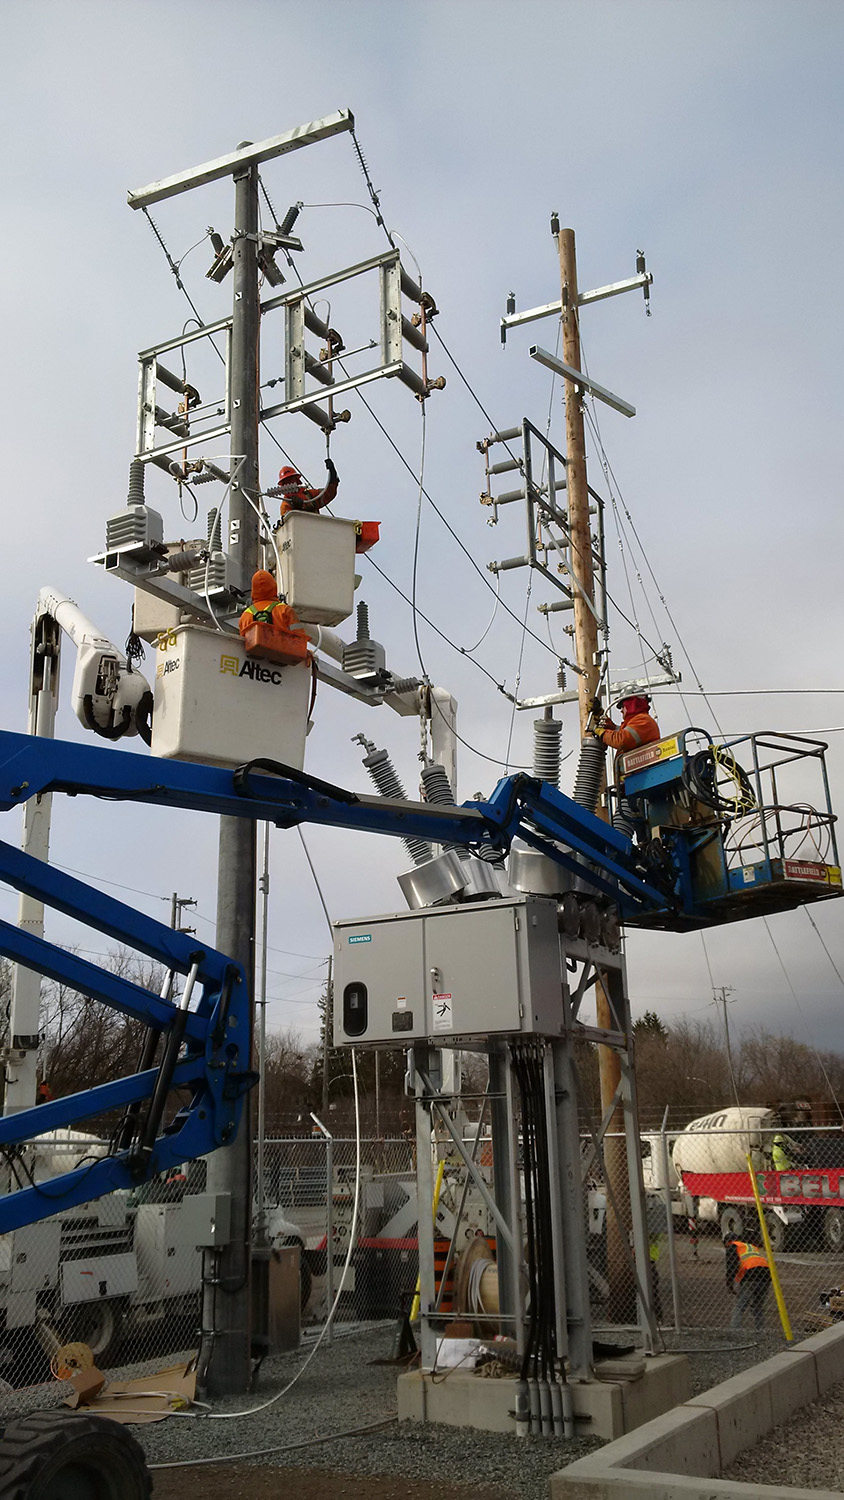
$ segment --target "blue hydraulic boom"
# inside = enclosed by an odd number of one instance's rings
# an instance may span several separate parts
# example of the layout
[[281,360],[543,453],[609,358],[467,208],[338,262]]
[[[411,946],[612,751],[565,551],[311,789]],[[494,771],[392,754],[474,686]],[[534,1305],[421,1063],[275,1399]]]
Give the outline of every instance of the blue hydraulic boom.
[[[516,836],[556,862],[603,901],[614,903],[626,924],[687,931],[842,894],[840,869],[819,859],[788,858],[789,818],[799,804],[764,803],[762,747],[773,748],[775,773],[801,757],[823,761],[824,745],[791,737],[750,737],[751,773],[741,779],[732,751],[708,749],[679,736],[662,742],[620,776],[615,795],[629,833],[610,825],[549,784],[521,774],[501,780],[489,799],[448,806],[359,795],[272,761],[261,760],[230,770],[0,731],[0,812],[20,806],[30,798],[60,792],[248,818],[288,828],[307,822],[460,846],[489,856],[504,856]],[[0,1120],[0,1148],[14,1169],[16,1145],[44,1132],[112,1111],[124,1112],[105,1155],[45,1184],[31,1184],[0,1198],[0,1234],[143,1179],[233,1140],[250,1086],[249,988],[243,968],[217,952],[1,841],[0,880],[163,964],[169,978],[158,996],[10,923],[0,922],[0,954],[142,1022],[147,1036],[136,1073]],[[828,801],[811,823],[816,844],[821,830],[835,859],[834,821]],[[188,1101],[168,1120],[168,1101],[173,1090],[188,1090]],[[736,846],[733,828],[741,817],[759,828]],[[738,786],[732,809],[720,783],[727,774]],[[184,979],[179,999],[168,998],[177,975]]]

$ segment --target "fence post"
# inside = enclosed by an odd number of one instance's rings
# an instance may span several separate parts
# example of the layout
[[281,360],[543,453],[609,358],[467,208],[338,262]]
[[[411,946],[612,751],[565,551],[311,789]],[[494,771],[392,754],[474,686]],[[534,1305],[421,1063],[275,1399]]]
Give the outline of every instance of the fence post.
[[666,1105],[660,1130],[661,1161],[663,1180],[663,1189],[667,1215],[667,1244],[669,1259],[675,1331],[679,1337],[681,1330],[680,1295],[676,1259],[676,1249],[674,1235],[672,1194],[671,1195],[669,1157],[666,1136],[666,1128],[669,1106]]
[[326,1269],[327,1323],[326,1334],[328,1342],[333,1342],[334,1298],[334,1271],[333,1218],[334,1199],[333,1188],[333,1136],[315,1113],[311,1112],[311,1117],[324,1137],[326,1144]]

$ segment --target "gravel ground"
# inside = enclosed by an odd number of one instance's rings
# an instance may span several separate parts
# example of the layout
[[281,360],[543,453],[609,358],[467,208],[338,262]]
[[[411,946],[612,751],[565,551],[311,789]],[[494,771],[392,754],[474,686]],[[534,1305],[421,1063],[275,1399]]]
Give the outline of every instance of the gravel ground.
[[[150,1467],[175,1460],[188,1464],[192,1458],[249,1453],[260,1463],[260,1448],[298,1443],[389,1419],[396,1412],[396,1366],[371,1362],[388,1357],[392,1342],[391,1329],[336,1340],[332,1347],[324,1343],[295,1387],[272,1406],[254,1416],[222,1421],[171,1418],[156,1425],[133,1429],[145,1449]],[[431,1482],[440,1479],[439,1493],[457,1495],[461,1486],[481,1497],[480,1486],[522,1500],[547,1500],[548,1475],[601,1444],[595,1439],[520,1441],[514,1437],[440,1426],[393,1422],[379,1431],[274,1455],[264,1467],[291,1472],[300,1466],[344,1476],[388,1476],[425,1485],[418,1498],[422,1500]],[[235,1398],[217,1407],[229,1411],[251,1407],[282,1389],[302,1364],[302,1353],[265,1362],[258,1398]],[[154,1470],[156,1493],[168,1493],[157,1482],[173,1475],[204,1486],[202,1470]],[[453,1491],[442,1489],[446,1477]],[[410,1500],[414,1493],[410,1488],[403,1491]]]
[[688,1355],[690,1366],[692,1394],[697,1395],[730,1378],[734,1375],[781,1352],[786,1347],[782,1332],[769,1329],[757,1334],[732,1334],[724,1330],[710,1330],[695,1328],[683,1332],[680,1338],[667,1331],[663,1334],[666,1352],[682,1352]]
[[[158,1424],[133,1428],[154,1470],[156,1500],[177,1500],[191,1484],[210,1500],[225,1496],[275,1497],[281,1488],[306,1500],[321,1500],[331,1474],[331,1491],[352,1500],[475,1500],[546,1500],[549,1475],[602,1444],[592,1437],[565,1441],[528,1439],[431,1424],[395,1423],[397,1367],[377,1362],[390,1356],[393,1329],[382,1327],[336,1338],[332,1346],[324,1342],[292,1390],[258,1413],[224,1420],[174,1416]],[[782,1336],[770,1330],[756,1337],[695,1328],[680,1337],[665,1333],[666,1349],[677,1348],[689,1356],[695,1395],[783,1348]],[[217,1412],[239,1412],[260,1405],[283,1389],[302,1367],[309,1348],[264,1362],[257,1394],[216,1402]],[[785,1471],[770,1442],[741,1462],[755,1461],[754,1478],[761,1480]],[[17,1393],[31,1409],[58,1405],[65,1389],[54,1385]],[[798,1419],[801,1482],[805,1482],[805,1415]],[[828,1439],[829,1418],[821,1406],[808,1409]],[[384,1423],[380,1429],[325,1442],[326,1436]],[[824,1470],[817,1483],[840,1483],[844,1472]],[[244,1461],[220,1467],[218,1460],[244,1454]],[[277,1446],[289,1451],[263,1455],[261,1450]],[[844,1391],[835,1414],[844,1413]],[[177,1363],[173,1354],[156,1364]],[[141,1374],[141,1366],[125,1373]]]
[[[439,1494],[458,1496],[486,1487],[519,1500],[547,1500],[548,1476],[601,1445],[598,1439],[531,1440],[435,1425],[394,1424],[368,1434],[260,1458],[260,1448],[297,1443],[384,1420],[395,1412],[396,1367],[372,1362],[387,1357],[393,1337],[390,1329],[338,1339],[331,1348],[324,1343],[302,1377],[288,1394],[258,1415],[219,1422],[177,1419],[135,1430],[152,1464],[247,1452],[255,1456],[254,1463],[229,1472],[254,1476],[253,1490],[257,1496],[259,1473],[284,1471],[305,1495],[304,1471],[330,1471],[345,1478],[385,1475],[421,1486],[404,1490],[407,1500],[427,1500],[428,1483],[439,1481]],[[694,1392],[699,1392],[781,1349],[783,1339],[771,1331],[758,1338],[731,1339],[722,1332],[695,1331],[679,1343],[689,1352]],[[267,1362],[262,1373],[260,1396],[221,1403],[219,1409],[234,1410],[258,1404],[284,1387],[302,1364],[301,1353]],[[156,1470],[156,1494],[167,1500],[171,1480],[198,1480],[209,1495],[203,1470]],[[368,1494],[366,1487],[348,1489],[349,1497]],[[446,1475],[452,1489],[442,1489]],[[473,1492],[482,1500],[482,1489]]]
[[841,1437],[844,1427],[844,1382],[834,1387],[817,1401],[801,1409],[797,1415],[767,1436],[762,1443],[740,1455],[720,1477],[747,1483],[770,1483],[774,1474],[779,1484],[844,1492],[844,1442]]

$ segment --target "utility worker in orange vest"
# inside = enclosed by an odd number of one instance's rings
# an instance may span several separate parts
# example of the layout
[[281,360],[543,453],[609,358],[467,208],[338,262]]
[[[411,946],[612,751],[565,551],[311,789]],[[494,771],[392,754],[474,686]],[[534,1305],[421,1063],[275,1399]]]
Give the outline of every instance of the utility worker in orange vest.
[[661,739],[658,724],[649,712],[651,698],[645,694],[630,694],[619,699],[616,706],[622,711],[622,722],[620,727],[616,726],[609,714],[603,715],[595,730],[596,736],[608,747],[622,753]]
[[269,570],[259,569],[253,575],[251,589],[252,603],[243,610],[239,622],[239,632],[245,642],[247,655],[285,665],[308,661],[308,639],[293,609],[280,601],[276,582]]
[[758,1246],[727,1235],[724,1240],[726,1281],[728,1288],[737,1295],[731,1318],[731,1329],[736,1331],[741,1328],[744,1312],[752,1308],[756,1331],[764,1329],[764,1304],[771,1285],[770,1267],[764,1253]]
[[282,502],[280,509],[282,517],[290,511],[318,512],[335,498],[339,483],[339,477],[332,460],[328,457],[325,462],[329,477],[327,485],[321,490],[305,486],[301,474],[293,466],[285,466],[280,469],[278,489],[281,493]]

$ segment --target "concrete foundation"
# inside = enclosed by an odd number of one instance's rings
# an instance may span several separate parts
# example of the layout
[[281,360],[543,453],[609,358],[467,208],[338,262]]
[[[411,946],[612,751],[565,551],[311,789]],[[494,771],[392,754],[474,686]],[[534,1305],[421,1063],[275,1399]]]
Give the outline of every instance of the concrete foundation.
[[[689,1361],[682,1355],[662,1355],[646,1359],[644,1374],[637,1379],[571,1383],[577,1433],[613,1440],[666,1411],[690,1395]],[[397,1384],[398,1414],[400,1421],[412,1420],[514,1434],[515,1378],[489,1379],[457,1369],[433,1376],[416,1370],[399,1376]]]
[[842,1500],[837,1493],[776,1485],[746,1484],[717,1478],[741,1451],[751,1447],[798,1410],[844,1378],[844,1326],[839,1324],[691,1399],[551,1476],[550,1487],[551,1500],[763,1500]]

